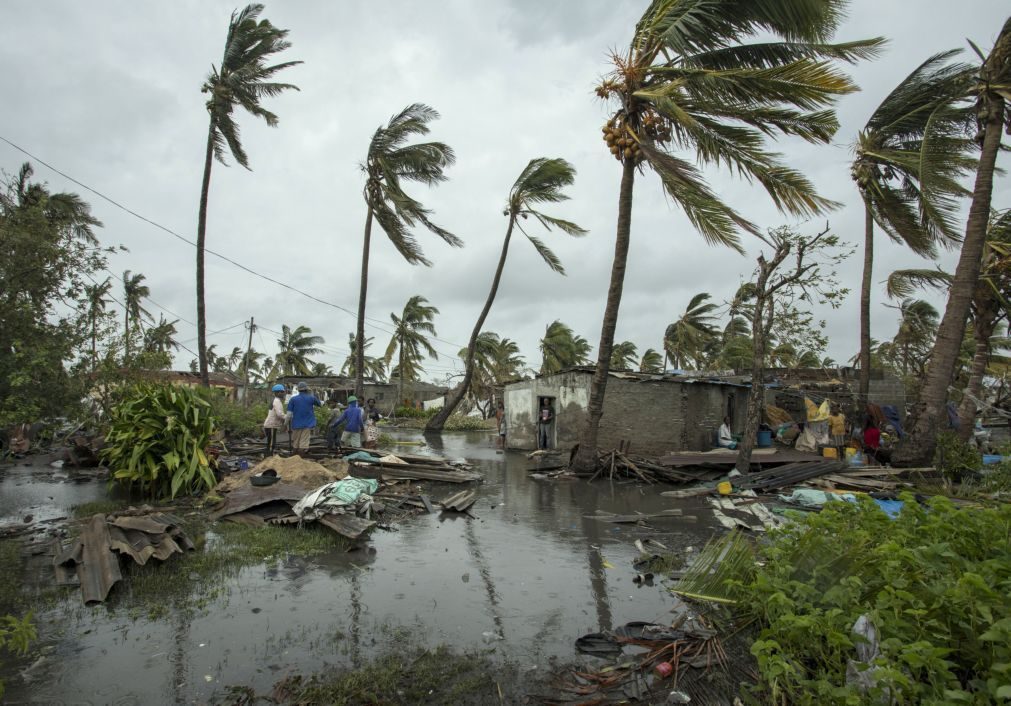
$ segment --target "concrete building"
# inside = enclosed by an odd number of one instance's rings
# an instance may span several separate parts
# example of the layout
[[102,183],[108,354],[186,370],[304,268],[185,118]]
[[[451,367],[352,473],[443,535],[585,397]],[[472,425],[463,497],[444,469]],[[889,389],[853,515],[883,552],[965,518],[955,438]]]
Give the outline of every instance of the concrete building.
[[[751,376],[732,372],[687,372],[659,375],[612,371],[608,381],[598,440],[601,449],[617,448],[622,441],[631,442],[631,452],[651,456],[680,451],[705,451],[714,447],[715,435],[724,416],[730,416],[732,430],[739,433],[744,427]],[[582,367],[509,384],[504,391],[508,448],[529,450],[537,448],[537,414],[543,400],[547,398],[555,413],[555,420],[548,429],[552,448],[570,448],[577,443],[588,418],[587,412],[593,367]],[[771,369],[764,372],[765,403],[783,408],[798,422],[805,421],[805,396],[819,403],[825,399],[839,403],[851,419],[858,420],[863,408],[856,398],[857,370],[850,368],[833,369]],[[894,405],[904,418],[905,393],[901,380],[893,375],[872,370],[869,401],[879,405]]]
[[[695,377],[612,372],[608,381],[599,433],[599,448],[617,448],[622,441],[630,442],[632,453],[654,456],[676,451],[713,449],[715,434],[724,416],[730,416],[733,429],[740,429],[744,424],[748,386],[739,382]],[[555,419],[548,429],[552,447],[570,448],[577,443],[587,421],[587,412],[593,368],[584,367],[509,384],[504,391],[508,448],[527,450],[537,448],[537,414],[543,400],[548,399],[555,412]]]

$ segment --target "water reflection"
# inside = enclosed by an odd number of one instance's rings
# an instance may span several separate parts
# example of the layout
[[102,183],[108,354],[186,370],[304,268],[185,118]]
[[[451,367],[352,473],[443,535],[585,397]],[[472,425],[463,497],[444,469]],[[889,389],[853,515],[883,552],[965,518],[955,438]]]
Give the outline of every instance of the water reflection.
[[[228,685],[246,685],[266,694],[283,671],[310,673],[343,664],[362,665],[383,648],[449,644],[462,650],[487,648],[488,633],[504,638],[495,642],[496,654],[528,664],[542,664],[547,657],[573,658],[573,642],[579,635],[636,620],[663,619],[674,602],[661,586],[633,590],[634,538],[659,535],[667,544],[702,543],[712,528],[666,520],[652,528],[608,524],[584,518],[600,509],[620,514],[657,511],[675,504],[659,495],[661,487],[638,488],[634,484],[531,480],[527,471],[530,461],[520,452],[496,453],[487,434],[446,436],[427,436],[427,452],[469,459],[485,476],[472,511],[476,519],[422,514],[402,523],[396,531],[375,531],[367,549],[306,559],[289,558],[244,570],[228,582],[228,589],[193,621],[176,614],[162,621],[126,621],[102,610],[84,609],[80,620],[67,626],[67,612],[81,611],[72,595],[66,609],[42,616],[44,639],[56,644],[59,658],[42,687],[11,680],[9,699],[64,700],[102,692],[104,703],[128,696],[143,702],[205,702]],[[427,489],[434,501],[459,490],[459,486],[432,484]]]

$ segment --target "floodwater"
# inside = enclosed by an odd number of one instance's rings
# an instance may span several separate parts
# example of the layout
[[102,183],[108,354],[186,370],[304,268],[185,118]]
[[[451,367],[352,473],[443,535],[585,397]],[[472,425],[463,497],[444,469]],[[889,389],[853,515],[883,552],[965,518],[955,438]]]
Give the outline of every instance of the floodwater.
[[[549,677],[548,659],[575,660],[574,641],[578,636],[635,620],[667,620],[676,600],[662,585],[638,587],[633,581],[634,539],[654,537],[676,550],[700,547],[717,529],[702,506],[659,496],[664,487],[624,483],[534,480],[527,472],[534,463],[518,452],[497,453],[487,434],[455,434],[429,440],[431,453],[468,460],[486,476],[472,511],[476,519],[423,514],[406,520],[394,531],[374,530],[366,550],[261,564],[241,571],[205,609],[155,620],[132,617],[104,606],[82,608],[77,595],[39,619],[41,642],[53,650],[26,675],[7,674],[7,703],[141,704],[204,703],[224,695],[228,686],[247,686],[266,694],[278,679],[291,672],[307,674],[345,666],[357,666],[398,645],[433,646],[444,644],[459,650],[487,649],[531,676]],[[0,516],[19,517],[27,510],[65,514],[68,506],[105,496],[105,482],[82,484],[49,475],[31,484],[19,467],[0,473]],[[651,528],[603,523],[583,517],[601,510],[616,513],[651,512],[679,506],[697,522],[674,518],[650,521]],[[433,483],[429,489],[436,499],[460,488]]]

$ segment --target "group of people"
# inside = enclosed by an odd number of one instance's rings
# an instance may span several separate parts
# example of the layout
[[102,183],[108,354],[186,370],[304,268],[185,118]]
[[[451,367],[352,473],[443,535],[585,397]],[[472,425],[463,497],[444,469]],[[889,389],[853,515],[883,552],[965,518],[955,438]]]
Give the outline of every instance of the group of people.
[[[882,446],[881,430],[871,415],[867,415],[861,432],[854,432],[853,437],[857,439],[866,457],[882,464],[890,462],[890,452]],[[829,412],[828,422],[830,442],[829,446],[836,450],[837,458],[845,459],[846,448],[850,445],[846,417],[838,406],[833,406]],[[719,429],[717,436],[717,445],[723,448],[734,449],[737,445],[737,441],[732,432],[730,417],[724,417],[723,422]]]
[[[267,456],[276,453],[278,431],[289,430],[292,453],[304,457],[308,450],[312,433],[317,423],[315,408],[323,406],[323,402],[310,391],[305,381],[297,383],[297,394],[292,395],[285,406],[287,391],[284,385],[276,384],[272,387],[273,397],[267,416],[263,424]],[[379,434],[377,422],[383,417],[376,407],[375,399],[367,399],[367,407],[360,407],[356,396],[352,395],[347,398],[348,406],[342,409],[336,401],[327,424],[327,445],[330,450],[346,445],[358,448],[373,448],[377,446]],[[365,436],[365,445],[361,444],[363,432]]]

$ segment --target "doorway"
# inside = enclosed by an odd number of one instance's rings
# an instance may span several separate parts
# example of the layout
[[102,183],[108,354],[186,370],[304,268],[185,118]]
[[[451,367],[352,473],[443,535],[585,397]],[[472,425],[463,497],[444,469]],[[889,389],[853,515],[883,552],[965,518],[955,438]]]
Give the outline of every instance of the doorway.
[[556,448],[557,410],[555,397],[547,396],[537,396],[537,410],[535,416],[536,421],[535,428],[535,446],[539,449],[551,449]]

